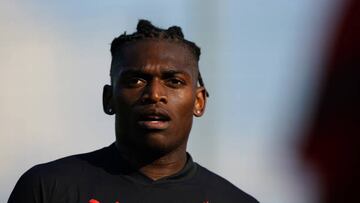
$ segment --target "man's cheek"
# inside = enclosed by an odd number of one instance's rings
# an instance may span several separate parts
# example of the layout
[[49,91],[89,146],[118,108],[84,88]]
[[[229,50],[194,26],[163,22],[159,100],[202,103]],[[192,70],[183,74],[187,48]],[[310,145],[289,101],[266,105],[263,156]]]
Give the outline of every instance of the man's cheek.
[[119,106],[130,105],[132,102],[133,104],[134,96],[130,94],[127,94],[122,92],[120,93],[115,97],[116,101],[115,101]]

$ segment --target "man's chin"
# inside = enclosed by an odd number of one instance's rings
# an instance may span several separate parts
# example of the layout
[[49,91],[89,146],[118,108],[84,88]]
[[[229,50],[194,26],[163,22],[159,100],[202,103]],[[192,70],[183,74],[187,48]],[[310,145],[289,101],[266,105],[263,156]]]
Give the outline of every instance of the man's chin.
[[129,133],[133,136],[127,136],[117,140],[122,140],[122,146],[128,150],[134,153],[139,153],[144,155],[151,154],[164,155],[173,151],[177,150],[186,140],[182,140],[176,139],[173,134],[170,133],[165,130],[148,130],[144,131]]
[[144,148],[148,148],[147,149],[152,151],[156,151],[160,153],[167,153],[173,150],[174,146],[169,142],[169,137],[165,135],[158,132],[150,132],[152,133],[148,133],[145,135],[145,139],[143,144],[145,145]]

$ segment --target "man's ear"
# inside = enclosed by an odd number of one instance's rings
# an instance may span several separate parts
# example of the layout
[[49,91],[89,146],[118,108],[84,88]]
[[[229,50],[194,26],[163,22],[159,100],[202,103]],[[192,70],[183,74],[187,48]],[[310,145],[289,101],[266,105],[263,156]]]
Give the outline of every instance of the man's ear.
[[203,115],[205,111],[206,101],[206,91],[204,87],[197,87],[197,89],[195,95],[195,100],[193,112],[194,116],[199,117]]
[[112,86],[110,85],[105,85],[103,89],[103,109],[106,114],[111,115],[115,114],[115,110],[113,106],[113,102],[112,99],[113,95]]

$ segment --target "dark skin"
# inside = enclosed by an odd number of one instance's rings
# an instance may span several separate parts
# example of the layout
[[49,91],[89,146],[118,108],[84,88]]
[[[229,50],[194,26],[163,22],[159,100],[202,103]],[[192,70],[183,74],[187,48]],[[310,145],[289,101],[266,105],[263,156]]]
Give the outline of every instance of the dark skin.
[[186,147],[194,116],[199,117],[203,115],[206,103],[205,88],[197,86],[198,74],[198,63],[193,54],[186,45],[180,42],[169,41],[158,39],[148,39],[125,44],[113,59],[112,65],[117,70],[112,77],[112,86],[105,85],[103,97],[104,110],[107,114],[116,114],[116,145],[124,158],[128,160],[134,168],[153,180],[157,180],[175,174],[183,168],[186,162]]

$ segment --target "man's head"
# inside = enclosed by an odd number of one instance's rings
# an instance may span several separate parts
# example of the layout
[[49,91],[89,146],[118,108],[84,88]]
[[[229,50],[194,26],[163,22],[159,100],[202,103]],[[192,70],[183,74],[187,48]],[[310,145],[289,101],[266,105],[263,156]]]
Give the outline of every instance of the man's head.
[[104,88],[104,111],[108,114],[116,114],[116,132],[117,144],[124,148],[141,152],[155,151],[161,153],[166,153],[176,150],[185,150],[188,137],[191,129],[193,116],[201,116],[204,112],[207,92],[204,87],[199,73],[198,64],[200,49],[193,43],[184,39],[180,28],[173,26],[166,30],[156,28],[149,21],[140,20],[136,32],[130,35],[124,34],[113,40],[111,47],[112,58],[111,69],[111,86],[107,85]]

